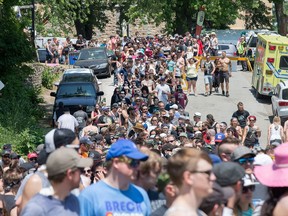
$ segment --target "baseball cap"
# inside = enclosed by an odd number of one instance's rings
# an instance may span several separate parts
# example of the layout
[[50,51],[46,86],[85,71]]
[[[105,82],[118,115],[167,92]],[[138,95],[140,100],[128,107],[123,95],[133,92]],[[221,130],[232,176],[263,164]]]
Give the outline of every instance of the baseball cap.
[[178,105],[174,104],[171,106],[170,105],[170,109],[178,109]]
[[122,156],[126,156],[129,158],[135,159],[138,160],[142,160],[144,161],[148,159],[148,155],[145,154],[139,151],[136,146],[131,140],[125,139],[119,139],[121,140],[117,140],[114,144],[112,144],[106,156],[106,160],[110,160],[110,159]]
[[102,141],[103,140],[103,136],[100,134],[98,134],[90,138],[93,140],[93,141],[97,143],[98,142]]
[[19,159],[21,156],[14,152],[13,151],[10,155],[10,158],[13,159]]
[[272,159],[269,155],[263,154],[257,154],[255,158],[254,159],[253,165],[255,166],[258,165],[260,166],[265,165],[273,164],[273,160]]
[[240,146],[238,147],[232,152],[231,156],[231,160],[234,161],[235,161],[245,156],[249,156],[254,157],[256,156],[248,147],[244,146]]
[[119,107],[117,103],[113,103],[112,108],[118,108]]
[[4,144],[2,148],[4,150],[10,150],[11,152],[12,148],[12,144]]
[[215,136],[215,142],[221,142],[225,139],[225,135],[222,133],[217,133]]
[[243,167],[242,167],[238,164],[234,162],[224,162],[216,164],[215,164],[213,168],[213,172],[216,177],[216,181],[219,185],[223,187],[230,186],[234,185],[235,183],[243,178],[245,174],[245,171]]
[[253,185],[259,184],[259,182],[257,182],[256,177],[254,175],[250,174],[246,174],[242,179],[244,183],[243,184],[244,188],[245,187]]
[[50,154],[47,160],[46,166],[47,168],[47,172],[49,177],[59,174],[63,173],[69,169],[76,168],[80,168],[91,167],[94,161],[90,158],[81,158],[75,150],[69,148],[63,147],[58,149],[57,149]]
[[201,113],[199,112],[195,112],[194,115],[194,117],[201,117]]
[[256,121],[256,117],[254,116],[250,116],[247,118],[251,121],[252,120]]
[[103,107],[102,108],[103,111],[108,111],[110,108],[106,106],[105,106]]
[[6,155],[10,155],[11,154],[11,150],[3,150],[2,152],[2,156]]
[[80,144],[85,144],[92,145],[93,143],[87,136],[83,136],[85,137],[80,138]]
[[33,158],[37,158],[39,156],[35,153],[29,153],[27,157],[29,158],[27,159]]
[[93,159],[93,161],[99,161],[100,162],[102,160],[101,155],[99,152],[95,151],[94,152],[93,150],[89,152],[88,157]]
[[183,132],[179,134],[179,137],[184,137],[188,138],[187,134],[184,132]]

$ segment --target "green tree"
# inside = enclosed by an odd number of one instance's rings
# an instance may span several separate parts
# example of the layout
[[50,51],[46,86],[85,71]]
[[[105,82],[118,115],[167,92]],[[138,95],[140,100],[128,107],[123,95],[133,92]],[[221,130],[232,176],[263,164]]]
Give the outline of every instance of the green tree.
[[270,2],[274,3],[276,19],[277,20],[277,24],[278,32],[282,35],[287,35],[288,31],[288,14],[286,8],[287,10],[287,6],[288,2],[285,0],[271,0]]

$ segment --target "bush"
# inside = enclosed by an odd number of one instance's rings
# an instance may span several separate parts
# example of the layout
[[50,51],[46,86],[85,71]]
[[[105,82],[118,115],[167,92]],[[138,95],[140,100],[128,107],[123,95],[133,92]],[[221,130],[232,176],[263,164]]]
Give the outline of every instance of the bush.
[[58,75],[57,73],[53,73],[51,69],[47,68],[46,67],[42,74],[42,83],[43,87],[47,88],[48,89],[53,89],[53,85],[55,80],[57,79]]

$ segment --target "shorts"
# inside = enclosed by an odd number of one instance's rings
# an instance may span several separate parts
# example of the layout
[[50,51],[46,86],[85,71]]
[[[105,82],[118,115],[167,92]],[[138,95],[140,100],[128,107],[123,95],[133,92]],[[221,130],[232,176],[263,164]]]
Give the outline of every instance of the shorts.
[[204,75],[204,82],[205,84],[209,84],[212,85],[213,81],[213,76],[211,75]]
[[198,79],[198,75],[197,77],[193,77],[193,78],[186,77],[186,80],[189,81],[197,81]]
[[46,61],[50,61],[54,58],[53,57],[50,53],[48,54],[46,54]]
[[220,70],[219,77],[219,79],[220,83],[224,83],[224,79],[226,83],[229,83],[229,72],[224,72]]

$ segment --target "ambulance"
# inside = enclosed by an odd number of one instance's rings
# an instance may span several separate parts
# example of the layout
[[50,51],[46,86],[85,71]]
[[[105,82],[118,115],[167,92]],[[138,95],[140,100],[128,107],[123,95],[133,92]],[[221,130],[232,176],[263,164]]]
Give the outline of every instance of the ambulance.
[[274,89],[278,83],[282,80],[288,80],[288,38],[280,35],[258,34],[258,39],[255,56],[254,68],[252,78],[252,86],[256,92],[256,98],[260,98],[264,95],[268,96],[272,96]]

